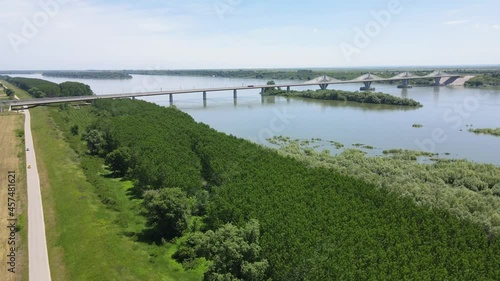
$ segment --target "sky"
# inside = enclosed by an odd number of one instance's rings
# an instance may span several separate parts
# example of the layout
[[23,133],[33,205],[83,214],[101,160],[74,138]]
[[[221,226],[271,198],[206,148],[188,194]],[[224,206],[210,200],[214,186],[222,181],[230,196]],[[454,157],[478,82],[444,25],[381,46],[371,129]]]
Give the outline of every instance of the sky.
[[133,0],[0,0],[0,70],[27,70],[154,69],[287,68],[320,68],[386,66],[500,65],[500,1],[496,0],[360,0],[342,1],[320,0],[297,1],[257,0]]

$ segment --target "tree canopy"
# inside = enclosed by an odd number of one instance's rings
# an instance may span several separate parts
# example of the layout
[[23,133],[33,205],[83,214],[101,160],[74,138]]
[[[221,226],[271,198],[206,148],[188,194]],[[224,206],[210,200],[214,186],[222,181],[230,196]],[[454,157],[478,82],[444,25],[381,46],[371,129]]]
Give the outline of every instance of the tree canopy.
[[[136,192],[144,197],[145,215],[150,226],[157,230],[159,235],[169,238],[173,235],[189,235],[186,218],[194,215],[196,201],[203,201],[198,205],[207,207],[201,212],[202,226],[194,229],[202,231],[181,248],[180,257],[203,257],[213,263],[206,275],[215,280],[236,278],[251,280],[262,273],[274,280],[379,280],[426,279],[495,280],[500,274],[500,242],[480,224],[464,219],[445,209],[417,203],[409,196],[403,196],[368,180],[356,179],[351,176],[365,171],[353,169],[343,173],[324,167],[316,167],[250,142],[220,133],[203,124],[197,123],[189,116],[174,108],[165,108],[141,100],[97,100],[94,105],[96,119],[89,132],[95,130],[89,149],[105,158],[118,149],[128,149],[133,160],[127,172],[136,184]],[[260,239],[242,239],[245,226],[254,219],[259,221]],[[483,185],[462,177],[470,188],[495,188],[495,186]],[[437,194],[445,183],[436,179],[436,184],[429,187]],[[204,241],[213,248],[198,246],[197,240]],[[380,174],[384,173],[384,166],[372,166]],[[430,180],[431,175],[422,175],[422,182]]]
[[342,101],[349,101],[362,103],[394,105],[401,106],[406,106],[421,107],[422,105],[418,102],[412,99],[402,98],[383,93],[359,92],[354,92],[339,90],[318,90],[314,91],[310,90],[304,91],[292,91],[288,92],[283,90],[276,90],[265,91],[267,95],[277,95],[289,97],[297,97],[313,99],[333,100]]
[[203,257],[210,261],[210,265],[208,270],[204,276],[204,281],[225,280],[266,280],[266,272],[269,266],[269,262],[261,257],[261,247],[259,246],[260,228],[259,222],[255,220],[251,220],[242,227],[237,227],[229,223],[214,231],[210,230],[204,233],[194,233],[181,245],[175,256],[180,261],[184,263],[195,258]]
[[85,84],[77,82],[66,82],[59,84],[44,80],[32,78],[13,77],[6,76],[5,79],[9,82],[26,91],[31,95],[36,98],[50,97],[71,96],[93,95],[93,93],[89,86]]
[[161,236],[172,238],[181,235],[183,231],[187,229],[188,223],[188,204],[185,192],[179,188],[164,188],[157,190],[149,190],[144,193],[144,204],[147,214],[148,224],[154,228],[158,233]]

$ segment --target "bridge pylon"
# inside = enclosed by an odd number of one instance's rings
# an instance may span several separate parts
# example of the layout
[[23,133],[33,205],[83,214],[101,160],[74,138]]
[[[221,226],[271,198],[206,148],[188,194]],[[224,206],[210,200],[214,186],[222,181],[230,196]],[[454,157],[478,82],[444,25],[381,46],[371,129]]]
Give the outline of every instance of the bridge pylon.
[[372,81],[366,81],[362,83],[366,86],[360,88],[361,91],[373,91],[376,89],[373,87],[371,87]]
[[397,87],[401,89],[405,89],[412,88],[412,85],[409,85],[409,79],[403,79],[402,82],[403,83],[397,86]]
[[328,83],[333,83],[342,81],[328,76],[327,75],[323,75],[321,76],[306,82],[303,84],[312,84],[319,85],[322,90],[326,90],[329,85]]
[[441,77],[435,77],[434,80],[434,86],[441,86],[441,82],[440,84],[441,80]]

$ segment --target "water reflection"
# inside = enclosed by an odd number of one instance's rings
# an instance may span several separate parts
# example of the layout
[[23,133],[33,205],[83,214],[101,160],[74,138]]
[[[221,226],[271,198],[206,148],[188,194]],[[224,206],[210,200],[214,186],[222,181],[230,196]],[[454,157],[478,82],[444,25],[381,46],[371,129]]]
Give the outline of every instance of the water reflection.
[[276,104],[276,96],[266,96],[265,99],[265,103],[268,104]]
[[439,101],[439,97],[440,89],[442,87],[434,87],[433,90],[434,98],[434,102],[438,102]]
[[403,88],[401,92],[401,97],[404,98],[408,98],[408,90],[407,88]]

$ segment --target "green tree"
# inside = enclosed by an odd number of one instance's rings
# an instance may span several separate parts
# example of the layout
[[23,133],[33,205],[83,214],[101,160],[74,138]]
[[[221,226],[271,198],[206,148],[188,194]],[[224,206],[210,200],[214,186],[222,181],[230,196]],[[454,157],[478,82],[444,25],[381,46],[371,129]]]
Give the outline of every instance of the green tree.
[[260,226],[257,220],[251,220],[240,228],[230,224],[226,224],[214,232],[210,230],[203,234],[197,233],[189,237],[187,241],[183,243],[174,257],[183,262],[198,257],[203,257],[210,261],[210,265],[208,270],[204,276],[204,281],[229,280],[242,280],[249,281],[266,280],[269,264],[267,260],[261,258],[261,248],[259,244],[260,232]]
[[28,92],[30,95],[36,98],[42,98],[46,97],[46,94],[42,91],[35,87],[33,87],[29,89]]
[[6,90],[5,88],[5,94],[9,97],[13,97],[15,93],[12,89],[7,88]]
[[75,136],[79,134],[79,128],[78,124],[74,124],[76,125],[73,125],[70,129],[72,135]]
[[179,188],[164,188],[160,190],[150,190],[145,192],[144,197],[144,206],[146,210],[146,214],[148,225],[154,228],[161,237],[173,238],[181,235],[188,225],[188,200],[184,191]]
[[61,96],[80,96],[93,95],[93,93],[89,86],[85,84],[77,82],[66,82],[59,84],[59,85],[61,89]]
[[89,150],[90,153],[94,155],[102,155],[105,153],[105,149],[107,146],[107,142],[105,138],[104,133],[98,130],[94,129],[91,129],[85,136],[85,138],[87,142],[87,146]]
[[132,159],[130,151],[127,147],[120,147],[107,155],[105,159],[105,164],[109,166],[115,175],[122,177],[126,175],[131,165],[131,159]]

